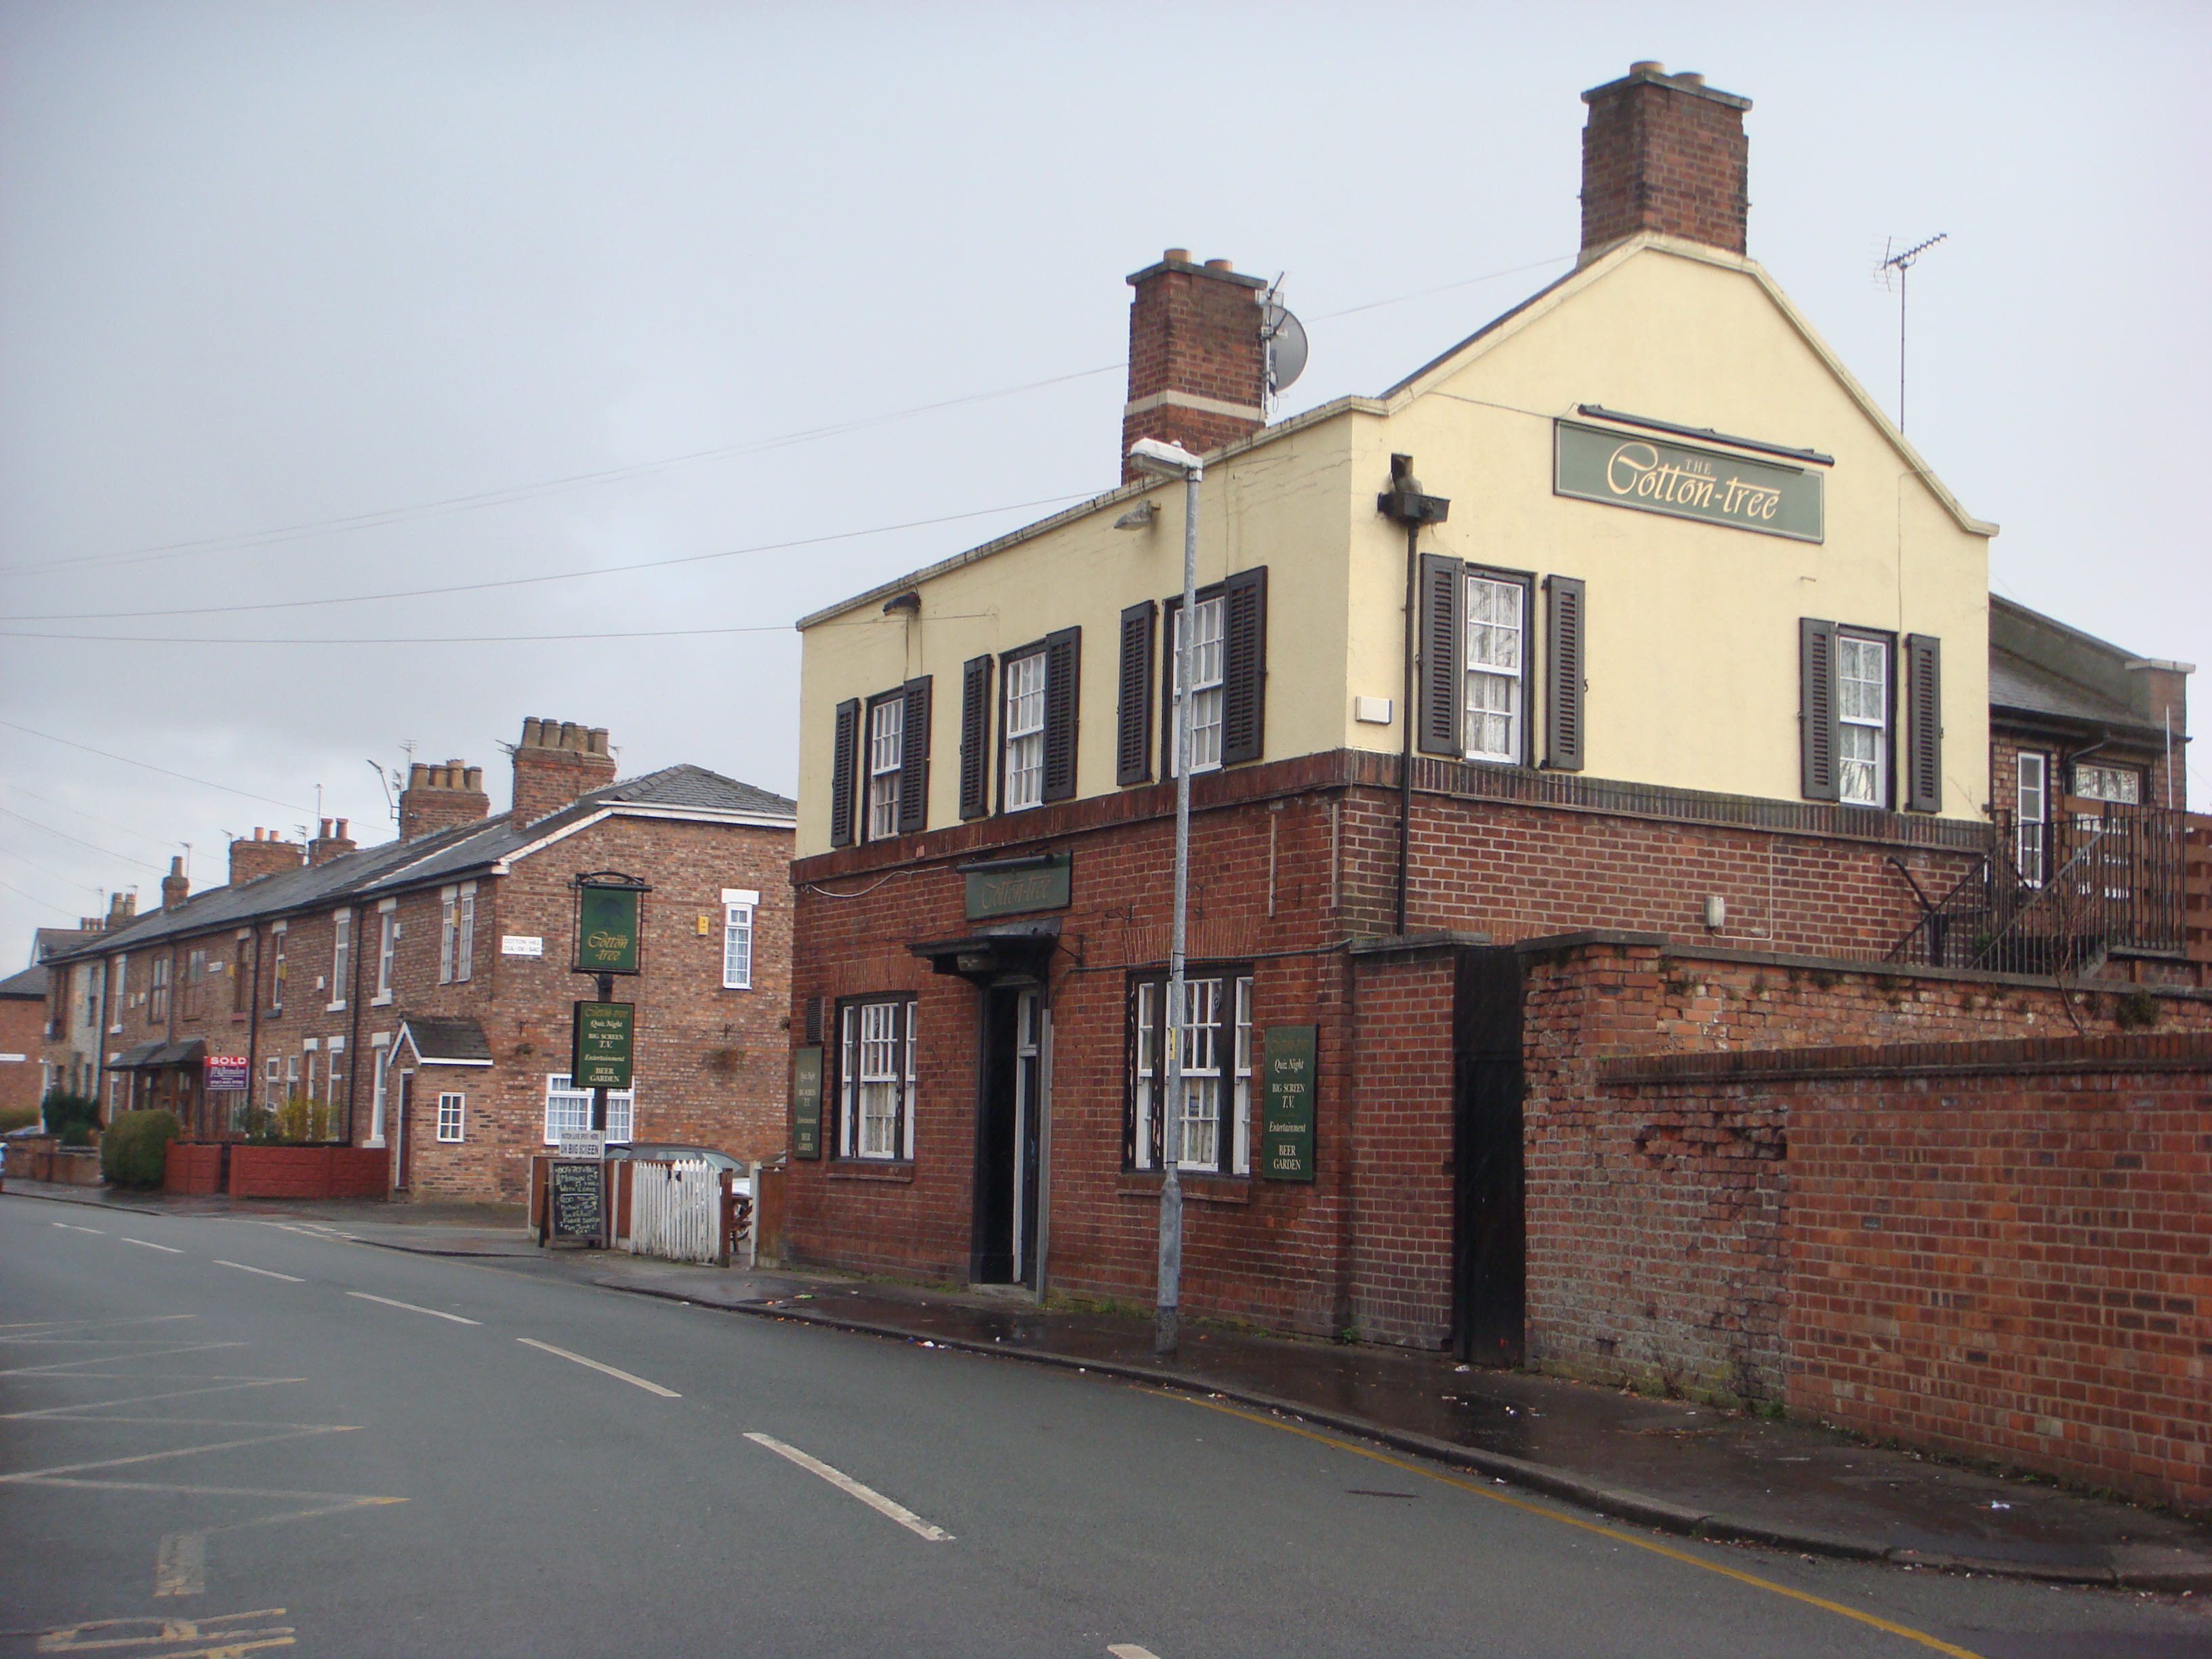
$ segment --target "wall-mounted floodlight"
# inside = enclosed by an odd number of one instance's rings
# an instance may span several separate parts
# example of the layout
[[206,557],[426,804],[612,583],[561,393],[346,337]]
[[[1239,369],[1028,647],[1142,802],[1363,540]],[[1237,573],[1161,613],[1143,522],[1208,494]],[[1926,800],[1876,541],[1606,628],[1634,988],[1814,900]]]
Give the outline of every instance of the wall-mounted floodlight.
[[1141,471],[1164,477],[1195,481],[1202,476],[1202,461],[1179,444],[1149,438],[1140,439],[1132,445],[1127,455]]

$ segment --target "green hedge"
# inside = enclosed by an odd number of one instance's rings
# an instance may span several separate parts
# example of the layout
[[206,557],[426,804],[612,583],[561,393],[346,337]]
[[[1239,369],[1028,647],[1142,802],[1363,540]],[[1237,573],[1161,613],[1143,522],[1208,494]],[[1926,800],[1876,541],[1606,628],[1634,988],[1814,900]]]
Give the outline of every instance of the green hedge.
[[90,1143],[90,1132],[98,1121],[98,1102],[88,1097],[58,1089],[49,1091],[40,1104],[45,1131],[58,1137],[64,1146],[82,1146]]
[[160,1187],[164,1178],[167,1143],[179,1136],[181,1127],[176,1116],[167,1110],[156,1109],[121,1113],[103,1134],[100,1149],[102,1176],[111,1183],[126,1187],[149,1188]]

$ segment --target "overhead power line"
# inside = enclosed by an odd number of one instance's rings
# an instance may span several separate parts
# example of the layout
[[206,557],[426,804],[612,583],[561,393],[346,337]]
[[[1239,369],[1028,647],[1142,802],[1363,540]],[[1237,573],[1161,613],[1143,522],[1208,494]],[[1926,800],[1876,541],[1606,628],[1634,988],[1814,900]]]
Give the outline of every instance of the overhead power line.
[[102,856],[158,872],[160,866],[134,856],[118,854],[6,808],[0,806],[0,813],[45,833],[99,854]]
[[67,915],[72,914],[68,908],[33,895],[4,881],[0,881],[0,888],[12,893],[55,914]]
[[300,805],[262,796],[216,781],[192,776],[21,725],[1,718],[0,726],[128,765],[292,811],[312,815],[311,809]]
[[106,890],[93,884],[85,883],[3,846],[0,846],[0,853],[21,865],[38,871],[71,887],[96,893],[103,893]]
[[[82,635],[0,631],[0,638],[73,641],[240,646],[433,646],[506,643],[535,643],[689,637],[754,634],[783,634],[795,631],[792,623],[694,629],[594,631],[582,633],[449,636],[406,635],[384,637],[322,636],[294,638],[248,636],[229,637]],[[881,619],[872,618],[859,623],[826,623],[822,628],[884,626]],[[990,613],[932,613],[933,622],[966,619]]]
[[106,829],[116,830],[160,846],[167,847],[173,844],[164,838],[150,835],[141,829],[106,819],[36,793],[12,780],[4,780],[6,787],[17,794],[67,812]]

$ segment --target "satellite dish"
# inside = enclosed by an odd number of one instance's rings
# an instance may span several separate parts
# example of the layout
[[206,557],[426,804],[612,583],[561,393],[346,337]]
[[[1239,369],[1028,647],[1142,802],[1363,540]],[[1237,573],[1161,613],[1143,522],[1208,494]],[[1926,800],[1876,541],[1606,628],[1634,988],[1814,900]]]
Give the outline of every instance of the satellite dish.
[[1265,371],[1267,392],[1272,396],[1280,394],[1298,379],[1309,359],[1309,337],[1297,319],[1279,301],[1270,299],[1264,303],[1261,335],[1266,349]]

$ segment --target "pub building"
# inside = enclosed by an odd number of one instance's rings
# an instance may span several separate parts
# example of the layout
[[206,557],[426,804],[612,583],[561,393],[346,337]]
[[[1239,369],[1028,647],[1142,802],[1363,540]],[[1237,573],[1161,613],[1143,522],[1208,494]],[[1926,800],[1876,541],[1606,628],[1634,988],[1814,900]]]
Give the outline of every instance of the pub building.
[[[2155,799],[2183,766],[2185,666],[2154,664],[1990,599],[1987,523],[1961,505],[1746,248],[1746,99],[1646,63],[1584,94],[1583,245],[1575,268],[1388,388],[1266,423],[1266,283],[1177,248],[1134,273],[1121,453],[1149,437],[1199,453],[1196,605],[1181,614],[1186,487],[1125,467],[1118,489],[805,617],[793,977],[793,1121],[784,1251],[793,1262],[1144,1305],[1152,1298],[1163,1161],[1175,1158],[1184,1197],[1184,1311],[1603,1375],[1645,1329],[1641,1308],[1584,1316],[1643,1244],[1637,1214],[1606,1196],[1619,1127],[1589,1069],[1603,1054],[1729,1046],[1747,1036],[1695,988],[1730,975],[1763,1042],[1879,1042],[1931,1031],[1934,1006],[1883,989],[1911,966],[1947,988],[1960,983],[1963,902],[2025,845],[2016,753],[2032,725],[2080,793],[2105,755],[2150,769],[2118,811],[2170,835]],[[2084,969],[2154,986],[2202,978],[2153,859],[2134,869],[2135,915]],[[1164,1121],[1175,778],[1188,765],[1194,794],[1182,1111]],[[1944,992],[1943,1035],[2033,1035],[2027,1001]],[[2039,927],[2035,880],[2011,880],[2008,937]]]

